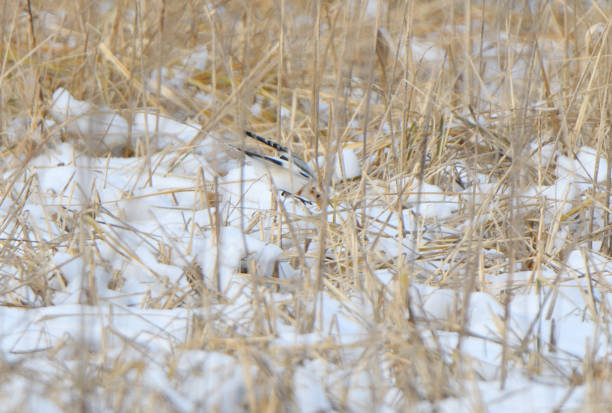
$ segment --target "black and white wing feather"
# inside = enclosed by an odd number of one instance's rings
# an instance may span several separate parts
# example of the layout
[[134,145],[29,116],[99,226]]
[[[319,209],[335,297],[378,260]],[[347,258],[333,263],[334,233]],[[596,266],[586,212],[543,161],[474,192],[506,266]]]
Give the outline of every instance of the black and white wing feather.
[[263,169],[270,177],[275,187],[284,192],[290,193],[299,197],[303,197],[311,201],[318,201],[320,195],[316,189],[316,180],[314,174],[306,162],[296,154],[278,143],[264,138],[249,131],[245,131],[246,136],[274,150],[274,155],[269,155],[250,147],[244,148],[234,147],[244,153],[249,164],[259,169]]

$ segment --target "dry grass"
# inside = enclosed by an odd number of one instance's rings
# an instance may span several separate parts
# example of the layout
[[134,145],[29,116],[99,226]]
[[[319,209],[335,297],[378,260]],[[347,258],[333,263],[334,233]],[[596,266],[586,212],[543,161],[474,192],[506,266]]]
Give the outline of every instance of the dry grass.
[[[5,305],[27,308],[50,304],[55,290],[63,285],[61,270],[49,264],[57,248],[64,248],[89,263],[88,278],[99,265],[95,239],[136,260],[137,252],[95,221],[105,212],[92,193],[90,204],[81,210],[49,214],[49,225],[63,225],[64,235],[50,241],[28,223],[24,203],[38,198],[36,180],[26,173],[30,160],[61,141],[72,142],[84,151],[102,157],[107,150],[86,136],[68,135],[44,122],[54,89],[64,86],[78,99],[126,113],[145,108],[177,119],[197,121],[204,131],[191,145],[198,145],[209,133],[250,129],[267,136],[276,136],[310,160],[322,154],[329,159],[344,148],[355,148],[363,164],[361,178],[332,186],[328,167],[318,171],[321,182],[331,188],[322,201],[331,211],[311,217],[314,233],[302,233],[291,210],[262,211],[268,217],[250,216],[245,225],[253,230],[277,221],[275,243],[291,246],[285,256],[303,274],[301,285],[273,279],[265,283],[247,267],[255,290],[251,315],[237,326],[227,322],[216,306],[228,299],[198,284],[203,269],[185,265],[191,288],[150,298],[147,308],[205,308],[189,321],[189,333],[166,360],[171,382],[191,379],[172,376],[173,365],[190,349],[220,352],[237,359],[248,377],[244,409],[255,411],[283,411],[294,396],[291,375],[305,360],[324,360],[355,372],[367,371],[372,379],[364,390],[372,400],[383,401],[391,382],[400,390],[395,407],[406,409],[426,399],[435,404],[450,396],[469,395],[474,411],[486,411],[483,398],[470,384],[476,379],[472,361],[461,353],[461,342],[474,334],[466,328],[471,292],[486,291],[507,309],[506,317],[499,320],[499,338],[504,350],[498,380],[503,387],[507,370],[518,369],[534,375],[553,369],[570,394],[574,386],[587,385],[591,411],[610,401],[598,388],[610,380],[610,363],[594,356],[584,362],[583,375],[555,369],[556,361],[538,345],[549,333],[534,329],[517,344],[509,325],[509,313],[514,294],[545,287],[553,297],[561,280],[542,277],[543,267],[563,273],[567,254],[578,247],[610,255],[609,180],[568,201],[573,209],[562,216],[545,197],[521,197],[525,189],[555,183],[555,157],[549,163],[541,151],[547,146],[570,158],[584,144],[596,149],[602,160],[612,154],[609,87],[612,70],[607,25],[601,39],[584,35],[593,24],[606,21],[609,11],[594,6],[584,10],[575,2],[538,2],[531,11],[527,5],[508,10],[496,4],[442,0],[431,2],[381,2],[372,16],[360,2],[231,1],[219,4],[200,1],[116,1],[109,11],[93,2],[3,2],[0,85],[0,141],[2,181],[0,203],[9,198],[13,206],[2,214],[1,266],[17,268],[22,282],[38,299],[26,302],[8,290],[0,298]],[[131,357],[86,348],[75,336],[31,358],[77,360],[79,365],[41,377],[25,363],[2,363],[2,375],[32,381],[63,409],[87,411],[102,403],[124,411],[179,410],[167,398],[148,389],[143,373],[148,356],[137,362]],[[357,346],[362,356],[347,355],[350,349],[336,341],[290,347],[276,344],[276,324],[283,323],[309,334],[318,315],[316,296],[322,289],[352,310],[357,296],[374,317],[364,321],[372,334]],[[456,291],[456,310],[446,321],[414,317],[419,302],[410,299],[409,286],[417,282]],[[205,69],[194,73],[182,90],[160,81],[157,87],[144,87],[154,70],[183,70],[180,62],[204,45],[209,54]],[[443,222],[422,216],[419,182],[436,185],[459,200],[457,212]],[[215,210],[214,182],[207,176],[197,177],[204,207],[218,226],[222,219]],[[354,410],[342,396],[353,386],[349,379],[330,390],[336,410]],[[434,346],[441,331],[458,333],[456,352],[449,355]],[[588,314],[603,329],[609,329],[610,309],[593,301]],[[172,256],[172,240],[148,239],[158,250],[160,263]],[[123,157],[151,156],[154,148],[144,146],[120,148]],[[421,60],[416,45],[439,50],[441,61]],[[390,256],[383,245],[411,243],[413,252]],[[5,132],[15,119],[25,119],[25,135],[13,137]],[[384,268],[394,274],[394,282],[384,286],[373,273]],[[487,179],[496,183],[484,194],[473,182]],[[89,288],[83,302],[96,304],[95,287]],[[589,275],[607,293],[604,274]],[[531,271],[527,281],[512,279],[516,271]],[[166,154],[178,161],[191,147]],[[117,289],[131,275],[114,274]],[[408,207],[416,213],[414,223],[404,221]],[[510,275],[501,285],[494,280],[502,272]],[[288,293],[281,302],[274,295],[279,288]],[[604,216],[605,226],[595,226],[595,217]],[[250,111],[256,101],[262,108],[258,115]],[[126,349],[142,351],[127,341]]]

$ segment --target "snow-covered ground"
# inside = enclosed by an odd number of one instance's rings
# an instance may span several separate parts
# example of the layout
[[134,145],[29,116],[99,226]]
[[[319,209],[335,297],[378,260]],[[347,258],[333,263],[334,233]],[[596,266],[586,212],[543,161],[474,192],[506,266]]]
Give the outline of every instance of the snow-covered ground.
[[[282,257],[299,246],[274,241],[277,215],[269,214],[275,192],[268,177],[230,160],[227,174],[219,179],[217,212],[198,176],[216,176],[212,163],[221,157],[205,148],[212,135],[197,149],[179,158],[176,151],[161,150],[147,158],[92,157],[81,154],[70,142],[54,145],[30,161],[17,180],[10,170],[2,178],[11,184],[2,205],[4,239],[12,238],[15,255],[25,235],[33,242],[57,244],[37,261],[36,270],[49,286],[43,297],[24,278],[24,269],[5,264],[2,268],[3,302],[0,312],[1,345],[5,361],[40,373],[38,388],[25,378],[9,379],[16,406],[25,401],[33,408],[45,402],[48,380],[66,380],[58,365],[70,361],[72,354],[49,358],[48,353],[69,340],[85,347],[88,354],[100,354],[82,368],[107,368],[117,357],[141,364],[134,380],[148,392],[160,393],[171,408],[187,412],[198,408],[234,411],[246,403],[260,366],[245,364],[237,353],[232,356],[209,349],[185,349],[198,321],[215,329],[230,329],[247,344],[250,337],[259,337],[279,353],[334,343],[343,363],[336,364],[327,359],[306,359],[291,368],[293,400],[299,411],[327,411],[340,399],[353,410],[395,410],[403,404],[385,353],[362,355],[372,350],[372,341],[382,340],[370,297],[328,286],[313,296],[314,325],[308,333],[301,333],[299,324],[276,315],[265,328],[251,324],[257,319],[255,303],[297,309],[294,294],[308,274]],[[597,308],[612,306],[607,290],[612,263],[579,245],[558,268],[544,266],[539,270],[499,274],[482,281],[481,292],[471,292],[467,302],[454,290],[427,286],[415,279],[409,288],[414,320],[439,322],[456,318],[460,302],[468,306],[465,332],[434,330],[422,337],[450,363],[456,349],[471,360],[474,378],[468,386],[479,390],[480,401],[458,395],[445,399],[438,407],[450,411],[474,409],[473,403],[484,403],[492,411],[505,411],[527,403],[533,412],[557,404],[577,408],[587,397],[582,387],[563,382],[544,365],[531,372],[510,367],[504,388],[499,388],[503,341],[513,350],[533,346],[567,374],[580,374],[586,360],[605,360],[609,355],[609,331],[601,326]],[[198,131],[194,127],[167,119],[133,122],[129,135],[125,119],[95,111],[58,89],[51,112],[59,125],[74,116],[81,116],[71,127],[114,131],[117,137],[154,135],[162,149],[186,145]],[[556,184],[529,188],[524,195],[545,200],[551,221],[568,212],[594,179],[597,160],[592,149],[583,147],[575,159],[559,158]],[[398,239],[398,215],[373,206],[369,211],[372,233],[383,234],[372,246],[390,258],[415,256],[410,236],[403,242]],[[445,194],[436,186],[424,183],[404,200],[413,209],[419,194],[422,213],[442,221],[456,213],[461,196]],[[286,197],[277,199],[292,213],[291,230],[313,237],[313,221],[321,212],[316,206]],[[400,276],[383,268],[374,273],[384,299],[394,300]],[[185,271],[195,262],[205,290],[219,293],[198,296]],[[504,337],[504,306],[495,296],[502,290],[519,286],[508,306],[508,336]],[[420,270],[435,278],[447,264],[442,257],[436,266],[432,260]],[[281,358],[264,362],[280,378],[288,374]],[[344,171],[359,172],[357,156],[346,156]],[[405,224],[417,228],[410,208],[403,209]],[[263,287],[266,279],[277,280],[283,286],[277,290]],[[366,389],[380,379],[384,384],[376,393],[379,400]],[[7,220],[23,200],[21,220]],[[349,221],[348,212],[334,214],[330,206],[330,218]],[[563,248],[563,226],[551,248]],[[219,212],[222,220],[218,233],[211,221]],[[367,368],[372,357],[377,358],[375,373]],[[102,405],[112,409],[116,401],[98,400]],[[598,171],[607,170],[604,159],[599,159]],[[536,279],[540,287],[527,288],[530,279]],[[251,265],[250,277],[238,271]],[[244,178],[241,205],[239,178]],[[241,221],[253,229],[242,232]],[[39,308],[17,309],[10,304]],[[290,238],[288,225],[282,237]],[[174,370],[167,371],[169,357]],[[84,255],[83,244],[92,250]],[[315,263],[312,253],[306,261]]]

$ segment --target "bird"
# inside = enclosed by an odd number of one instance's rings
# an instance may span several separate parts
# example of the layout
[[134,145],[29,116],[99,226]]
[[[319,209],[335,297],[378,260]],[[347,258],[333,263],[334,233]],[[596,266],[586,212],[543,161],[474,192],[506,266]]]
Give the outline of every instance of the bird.
[[306,204],[320,203],[321,197],[321,193],[318,187],[316,176],[307,163],[298,155],[286,147],[278,143],[260,136],[250,131],[245,130],[244,135],[264,147],[272,149],[273,154],[271,155],[265,153],[252,146],[247,146],[241,147],[234,145],[231,146],[245,155],[246,162],[253,167],[266,173],[270,178],[274,187],[281,191],[281,194],[285,196],[292,196]]

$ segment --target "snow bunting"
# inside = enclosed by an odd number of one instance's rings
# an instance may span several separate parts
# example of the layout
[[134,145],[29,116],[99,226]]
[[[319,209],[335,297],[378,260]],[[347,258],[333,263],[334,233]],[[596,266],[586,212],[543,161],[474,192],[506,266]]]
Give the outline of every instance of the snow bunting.
[[235,149],[240,151],[246,155],[246,161],[252,166],[265,172],[270,178],[274,187],[281,191],[285,195],[289,194],[294,196],[303,202],[308,203],[318,203],[321,197],[320,193],[317,189],[318,185],[314,174],[306,162],[296,154],[287,148],[273,141],[264,138],[249,131],[245,131],[245,135],[268,148],[272,148],[274,155],[268,155],[252,147],[247,145],[243,148],[232,145]]

